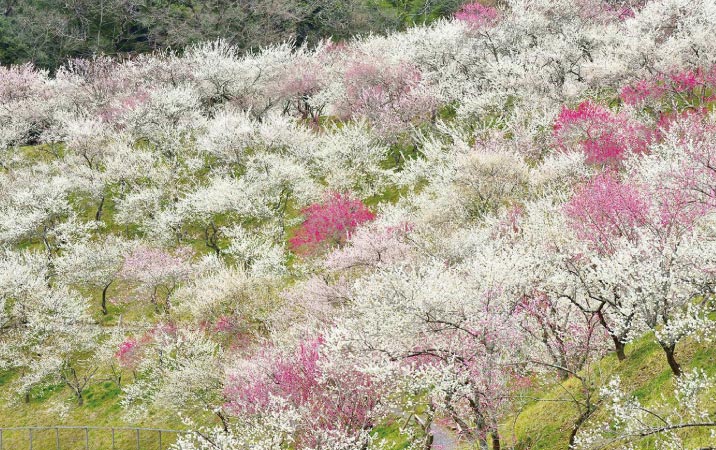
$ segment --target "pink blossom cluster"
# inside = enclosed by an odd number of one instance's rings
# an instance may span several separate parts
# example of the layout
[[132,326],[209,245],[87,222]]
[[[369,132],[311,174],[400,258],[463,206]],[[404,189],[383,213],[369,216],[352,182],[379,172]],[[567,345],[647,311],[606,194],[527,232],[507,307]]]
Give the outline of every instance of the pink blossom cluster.
[[346,100],[342,108],[344,117],[364,117],[372,123],[378,132],[386,136],[396,134],[405,129],[407,125],[414,121],[421,122],[430,118],[437,105],[437,101],[434,96],[420,89],[422,74],[418,68],[408,63],[399,63],[395,64],[380,60],[358,60],[350,65],[343,76],[346,93]]
[[629,1],[616,3],[608,0],[578,0],[576,3],[579,9],[579,14],[582,18],[599,23],[608,23],[625,20],[629,18],[634,17],[636,8],[643,5],[644,1]]
[[659,221],[664,229],[679,228],[689,230],[697,219],[716,209],[716,149],[713,144],[716,133],[716,125],[708,117],[708,113],[704,108],[672,115],[661,128],[672,137],[676,137],[683,145],[683,153],[677,164],[672,167],[663,181],[663,185],[655,187],[655,198],[659,203]]
[[332,270],[342,270],[357,267],[376,267],[389,265],[401,261],[405,262],[409,255],[410,246],[406,243],[405,238],[412,228],[411,224],[405,223],[395,227],[382,227],[373,225],[361,227],[351,236],[349,245],[333,250],[326,258],[325,263],[326,267]]
[[277,83],[276,90],[280,97],[285,98],[289,105],[293,104],[300,115],[302,119],[311,119],[316,125],[322,108],[312,104],[311,98],[327,85],[329,78],[322,57],[316,58],[304,58],[293,67],[293,70],[287,70],[281,74]]
[[132,251],[125,259],[119,274],[121,278],[142,283],[151,284],[158,283],[168,280],[177,280],[186,278],[191,272],[191,268],[189,260],[192,254],[191,248],[179,248],[172,252],[167,251],[163,249],[141,245]]
[[607,334],[599,331],[599,324],[594,314],[584,314],[574,311],[567,315],[560,307],[559,301],[549,297],[545,292],[534,291],[523,296],[515,308],[514,313],[520,322],[523,329],[533,336],[537,336],[549,350],[550,355],[558,365],[570,370],[580,370],[586,359],[605,346]]
[[130,367],[135,365],[138,361],[139,357],[138,352],[139,348],[139,344],[136,340],[131,338],[127,338],[126,340],[121,343],[115,355],[115,356],[123,367]]
[[111,123],[116,123],[119,125],[124,115],[136,109],[149,101],[150,96],[148,92],[143,90],[140,90],[133,93],[127,94],[123,96],[119,96],[111,103],[98,111],[98,115],[104,122]]
[[0,66],[0,103],[9,103],[9,102],[38,97],[40,95],[47,94],[48,90],[45,86],[46,81],[45,74],[37,70],[30,63],[18,66]]
[[478,2],[474,2],[463,5],[455,14],[455,19],[466,22],[472,29],[480,29],[493,26],[498,22],[500,16],[498,11],[493,7],[487,6]]
[[716,66],[706,69],[680,70],[654,76],[650,78],[639,80],[623,87],[620,92],[620,98],[626,104],[634,106],[644,106],[651,103],[666,103],[666,106],[674,107],[678,109],[691,108],[702,106],[715,100],[713,91],[716,86]]
[[607,108],[587,100],[581,103],[574,109],[564,106],[553,126],[553,134],[559,147],[564,150],[579,148],[584,152],[587,163],[602,165],[617,165],[630,153],[641,153],[646,152],[650,143],[653,139],[653,133],[649,128],[630,117],[625,113],[614,113]]
[[609,252],[613,250],[614,240],[619,238],[636,239],[636,228],[647,223],[649,211],[649,204],[645,199],[642,192],[638,188],[619,180],[613,171],[606,171],[597,175],[577,190],[573,196],[565,205],[565,212],[578,237],[584,241],[591,242],[596,249],[603,252]]
[[162,339],[167,336],[171,337],[175,337],[179,330],[176,324],[172,322],[159,322],[152,327],[145,336],[142,340],[158,340]]
[[335,192],[328,194],[323,202],[310,205],[301,212],[306,217],[304,222],[289,240],[290,248],[298,253],[309,254],[313,253],[325,245],[343,244],[359,225],[373,220],[376,216],[358,199],[353,198],[349,195]]
[[236,323],[234,318],[226,315],[221,315],[216,321],[214,325],[214,330],[218,332],[230,333],[236,330]]
[[347,299],[351,297],[351,280],[341,274],[336,280],[328,280],[322,276],[313,276],[304,282],[292,286],[281,294],[288,301],[289,305],[282,314],[291,314],[298,306],[302,313],[324,324],[329,323],[334,319],[335,308],[346,303]]
[[522,207],[517,205],[510,208],[503,217],[500,218],[496,228],[496,234],[504,237],[519,234],[521,227],[521,222],[524,217],[524,211]]
[[310,412],[303,417],[304,423],[299,425],[295,438],[299,448],[311,448],[316,442],[316,434],[325,430],[337,430],[349,434],[359,432],[371,424],[371,414],[379,400],[378,390],[369,377],[355,370],[328,369],[322,365],[321,349],[324,340],[320,337],[303,341],[289,354],[283,354],[272,347],[266,347],[250,361],[251,369],[244,368],[235,375],[230,376],[223,392],[227,400],[226,408],[236,414],[262,415],[275,407],[271,399],[282,398],[288,405],[279,407],[307,408]]

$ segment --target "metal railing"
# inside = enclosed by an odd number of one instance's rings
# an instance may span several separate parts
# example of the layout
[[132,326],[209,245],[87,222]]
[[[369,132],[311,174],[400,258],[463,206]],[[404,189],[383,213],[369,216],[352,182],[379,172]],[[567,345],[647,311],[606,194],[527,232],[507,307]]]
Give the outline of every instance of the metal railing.
[[[25,426],[21,427],[0,427],[0,450],[21,450],[15,444],[11,449],[3,441],[11,433],[21,433],[26,432],[27,442],[26,448],[30,450],[63,450],[61,431],[66,430],[71,430],[83,432],[84,446],[77,447],[77,442],[73,442],[73,449],[82,448],[86,450],[165,450],[163,438],[169,435],[173,437],[183,434],[193,434],[193,431],[156,428],[128,427],[77,426]],[[108,432],[111,436],[111,448],[94,448],[90,446],[90,431],[98,431]],[[49,432],[54,431],[54,446],[48,447],[46,443],[40,448],[36,443],[39,432]],[[129,446],[125,443],[121,448],[117,446],[116,438],[117,432],[132,433],[134,443]],[[155,443],[150,446],[142,446],[141,441],[142,434],[146,435],[148,433],[156,437]]]

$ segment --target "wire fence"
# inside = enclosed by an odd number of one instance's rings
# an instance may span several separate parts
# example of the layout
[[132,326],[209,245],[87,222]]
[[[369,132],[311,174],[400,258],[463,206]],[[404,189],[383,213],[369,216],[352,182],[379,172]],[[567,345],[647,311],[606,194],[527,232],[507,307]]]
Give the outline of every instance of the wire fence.
[[193,431],[155,428],[127,427],[75,426],[26,426],[24,427],[0,427],[0,450],[120,450],[167,450],[179,435],[193,434]]

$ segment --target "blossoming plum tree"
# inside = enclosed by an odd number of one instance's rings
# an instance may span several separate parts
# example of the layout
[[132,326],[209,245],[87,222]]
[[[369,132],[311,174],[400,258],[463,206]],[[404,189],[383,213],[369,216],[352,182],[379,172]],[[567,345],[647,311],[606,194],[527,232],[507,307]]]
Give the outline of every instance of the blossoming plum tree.
[[315,252],[323,246],[339,245],[345,243],[357,226],[374,219],[375,215],[358,199],[354,199],[349,194],[329,193],[323,203],[317,203],[309,206],[302,211],[306,218],[302,225],[289,240],[290,247],[297,251],[307,253]]

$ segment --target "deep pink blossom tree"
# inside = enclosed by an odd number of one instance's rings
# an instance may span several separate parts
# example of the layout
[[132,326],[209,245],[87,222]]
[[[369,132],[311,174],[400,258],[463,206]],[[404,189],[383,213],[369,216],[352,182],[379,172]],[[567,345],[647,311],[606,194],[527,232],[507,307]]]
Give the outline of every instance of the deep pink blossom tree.
[[623,112],[616,114],[605,107],[586,100],[574,109],[564,106],[553,126],[553,134],[559,148],[565,151],[579,149],[584,152],[587,163],[601,165],[617,165],[630,153],[646,153],[653,134],[649,128],[633,119]]
[[116,357],[122,367],[134,368],[138,364],[140,356],[140,343],[136,340],[132,338],[127,338],[120,344],[118,349],[115,354]]
[[638,80],[622,87],[620,91],[620,97],[623,102],[632,106],[649,109],[656,112],[667,112],[674,113],[702,108],[714,102],[716,98],[714,91],[716,84],[716,65],[708,68],[700,68],[679,70],[658,74],[648,78]]
[[289,241],[291,249],[299,253],[310,254],[325,246],[342,245],[359,225],[371,221],[375,218],[375,214],[364,205],[361,200],[353,198],[349,194],[329,193],[322,203],[317,203],[309,206],[302,211],[306,219]]

